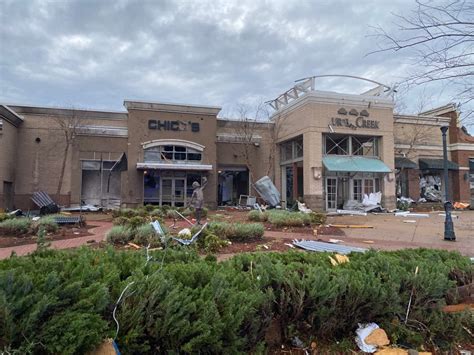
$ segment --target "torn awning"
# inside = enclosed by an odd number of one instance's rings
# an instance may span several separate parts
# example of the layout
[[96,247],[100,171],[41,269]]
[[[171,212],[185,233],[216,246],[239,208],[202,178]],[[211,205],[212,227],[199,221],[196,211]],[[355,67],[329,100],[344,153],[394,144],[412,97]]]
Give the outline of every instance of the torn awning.
[[202,164],[184,164],[162,163],[158,163],[146,162],[144,163],[137,163],[137,169],[140,170],[150,169],[165,170],[185,170],[204,171],[208,171],[213,170],[212,165]]
[[[442,159],[430,159],[420,158],[419,161],[419,168],[422,170],[443,170],[444,168],[444,160]],[[459,165],[453,162],[448,160],[448,169],[451,170],[459,170]]]
[[418,165],[416,163],[409,159],[404,157],[395,157],[395,168],[398,169],[417,169],[418,167]]
[[392,171],[382,160],[375,158],[371,158],[355,156],[324,156],[323,159],[323,163],[327,170],[331,171],[340,172],[361,172],[384,173],[388,173]]

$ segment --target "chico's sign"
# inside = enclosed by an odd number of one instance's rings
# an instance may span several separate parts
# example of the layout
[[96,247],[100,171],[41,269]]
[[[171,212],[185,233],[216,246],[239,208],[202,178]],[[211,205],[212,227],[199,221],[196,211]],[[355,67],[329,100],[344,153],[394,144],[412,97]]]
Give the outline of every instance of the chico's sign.
[[174,131],[185,131],[189,130],[192,132],[200,132],[200,126],[198,122],[190,122],[192,121],[186,122],[181,121],[159,120],[148,120],[148,128],[153,130]]
[[340,108],[337,113],[340,115],[346,115],[357,116],[354,118],[336,117],[332,117],[331,120],[330,125],[337,127],[345,127],[350,128],[355,130],[359,128],[374,129],[379,129],[379,121],[375,120],[368,119],[369,113],[366,109],[359,112],[353,108],[349,111],[343,108]]

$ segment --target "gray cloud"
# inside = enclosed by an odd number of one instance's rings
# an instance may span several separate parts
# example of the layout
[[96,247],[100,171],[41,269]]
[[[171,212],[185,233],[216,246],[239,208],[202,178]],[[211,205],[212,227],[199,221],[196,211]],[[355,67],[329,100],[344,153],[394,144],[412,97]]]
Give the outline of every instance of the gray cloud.
[[[176,1],[86,0],[78,1],[0,0],[1,25],[0,32],[0,102],[110,109],[120,109],[124,98],[147,100],[222,105],[227,110],[239,102],[250,103],[275,97],[293,85],[294,80],[317,74],[339,73],[363,76],[387,83],[395,83],[413,66],[407,54],[383,53],[365,56],[375,48],[374,38],[368,36],[371,25],[389,25],[393,19],[392,12],[401,12],[413,5],[411,0],[377,1],[235,1]],[[325,80],[318,84],[318,88],[347,92],[357,92],[367,89],[366,85],[346,80]],[[443,104],[450,100],[449,93],[433,99],[432,105]],[[416,99],[408,97],[408,106],[415,106]]]

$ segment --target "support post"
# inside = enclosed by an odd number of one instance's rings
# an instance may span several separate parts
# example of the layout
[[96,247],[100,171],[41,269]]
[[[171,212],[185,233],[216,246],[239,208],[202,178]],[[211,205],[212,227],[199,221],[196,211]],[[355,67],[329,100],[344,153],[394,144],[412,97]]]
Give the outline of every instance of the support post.
[[456,240],[452,218],[451,213],[452,208],[452,204],[449,198],[449,188],[448,165],[447,147],[446,134],[449,127],[448,126],[444,126],[440,128],[442,133],[443,149],[443,159],[444,177],[445,199],[444,205],[445,211],[444,237],[444,240],[449,241],[454,241]]

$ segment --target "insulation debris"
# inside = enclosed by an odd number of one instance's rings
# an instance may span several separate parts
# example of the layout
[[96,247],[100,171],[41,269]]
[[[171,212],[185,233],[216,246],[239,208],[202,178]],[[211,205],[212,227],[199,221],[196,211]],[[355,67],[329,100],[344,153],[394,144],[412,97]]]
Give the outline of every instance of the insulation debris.
[[330,227],[341,228],[355,228],[370,229],[374,228],[373,226],[369,225],[355,225],[337,224],[329,224]]

